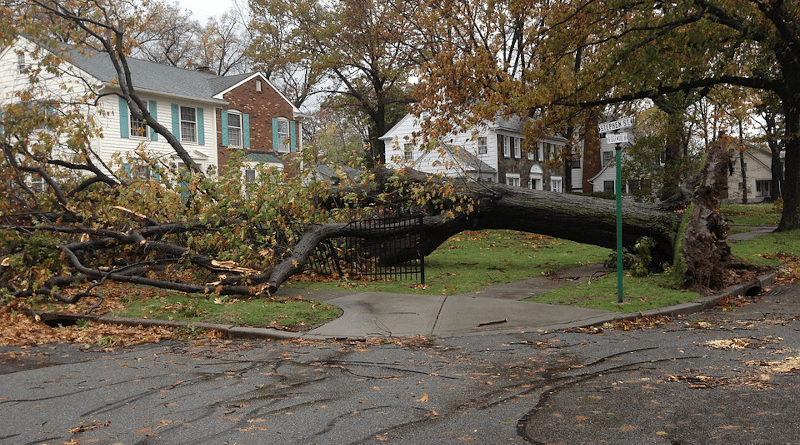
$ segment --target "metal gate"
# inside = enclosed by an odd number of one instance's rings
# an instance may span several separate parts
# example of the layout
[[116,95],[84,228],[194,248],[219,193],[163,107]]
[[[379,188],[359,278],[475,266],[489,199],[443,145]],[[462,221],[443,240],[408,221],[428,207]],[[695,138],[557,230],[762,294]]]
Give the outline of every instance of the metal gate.
[[425,284],[424,256],[420,248],[423,238],[423,218],[421,214],[409,215],[404,215],[360,220],[349,223],[346,230],[354,235],[329,240],[319,245],[307,264],[316,272],[331,275],[335,272],[342,276],[346,273],[353,276],[361,276],[379,279],[408,280],[418,280],[420,284]]

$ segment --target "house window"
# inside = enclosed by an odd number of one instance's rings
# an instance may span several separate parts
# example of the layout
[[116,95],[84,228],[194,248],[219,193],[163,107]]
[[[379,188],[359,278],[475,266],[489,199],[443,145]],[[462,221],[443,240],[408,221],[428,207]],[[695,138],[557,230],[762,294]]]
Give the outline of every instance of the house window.
[[403,149],[403,157],[405,161],[413,161],[413,144],[409,143],[405,143]]
[[256,92],[262,92],[262,83],[260,80],[256,80],[255,85]]
[[245,182],[254,182],[256,178],[256,170],[251,168],[245,168],[244,175]]
[[570,167],[573,169],[577,169],[581,168],[581,162],[580,158],[577,154],[573,153],[572,152],[570,159]]
[[610,163],[613,159],[613,152],[611,151],[605,151],[603,152],[602,153],[602,165],[600,166],[604,167]]
[[535,155],[535,161],[540,162],[545,159],[544,158],[544,142],[541,142],[537,143],[537,149]]
[[278,152],[290,152],[290,134],[289,121],[284,119],[278,119],[278,130],[277,130],[279,141]]
[[148,127],[145,120],[134,118],[132,111],[130,114],[130,137],[136,137],[147,138],[149,133],[148,132]]
[[770,197],[770,181],[766,180],[760,180],[756,182],[756,196],[766,198]]
[[606,193],[615,194],[615,182],[613,181],[604,181],[603,184],[603,191]]
[[242,115],[237,113],[228,112],[228,141],[230,146],[238,147],[242,147]]
[[506,176],[506,185],[518,187],[520,186],[520,175],[518,174],[507,173]]
[[543,161],[547,161],[548,160],[552,157],[554,150],[554,144],[545,142],[544,145],[543,143],[544,147]]
[[180,106],[180,121],[181,141],[188,142],[197,142],[197,118],[196,109],[192,107],[188,107]]
[[485,137],[478,137],[478,154],[486,154],[488,153],[487,142],[487,138]]
[[503,153],[503,157],[509,158],[510,154],[507,142],[507,138],[502,135],[497,134],[497,137],[498,151]]
[[520,138],[512,137],[511,136],[510,140],[512,148],[511,150],[513,154],[513,157],[517,159],[521,159],[521,142]]
[[130,175],[132,179],[139,179],[150,180],[150,169],[148,165],[143,165],[139,164],[141,165],[136,165],[132,166],[130,171]]
[[41,193],[45,191],[45,183],[44,179],[40,176],[36,175],[37,176],[31,176],[31,182],[30,180],[32,190],[37,193]]
[[24,54],[18,54],[18,67],[17,65],[18,70],[18,74],[25,74],[26,72],[26,59]]
[[555,176],[551,178],[550,183],[550,188],[551,192],[561,193],[562,191],[562,178],[559,176]]

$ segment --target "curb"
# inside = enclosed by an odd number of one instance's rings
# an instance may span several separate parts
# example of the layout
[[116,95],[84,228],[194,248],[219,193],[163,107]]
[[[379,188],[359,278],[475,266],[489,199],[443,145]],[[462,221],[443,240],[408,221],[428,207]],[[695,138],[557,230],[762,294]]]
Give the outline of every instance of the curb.
[[74,324],[79,320],[85,320],[100,323],[139,327],[168,327],[172,328],[185,327],[196,329],[203,329],[216,331],[228,337],[248,339],[296,339],[302,337],[304,333],[284,331],[272,328],[258,328],[199,322],[193,322],[166,320],[132,318],[61,313],[27,310],[26,314],[31,317],[37,317],[41,321],[48,324],[63,321],[67,324]]

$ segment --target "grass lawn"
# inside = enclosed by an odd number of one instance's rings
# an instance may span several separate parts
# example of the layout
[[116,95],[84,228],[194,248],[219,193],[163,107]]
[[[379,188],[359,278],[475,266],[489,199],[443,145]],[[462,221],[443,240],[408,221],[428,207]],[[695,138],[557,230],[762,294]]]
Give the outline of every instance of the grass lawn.
[[[756,204],[726,204],[721,206],[720,211],[728,218],[730,226],[777,226],[782,215],[774,203],[758,203]],[[733,231],[740,231],[733,227]]]
[[617,278],[617,273],[611,273],[605,276],[587,283],[582,283],[549,291],[523,300],[524,301],[598,309],[625,313],[643,311],[693,301],[701,296],[697,293],[668,287],[669,278],[664,274],[655,274],[644,277],[634,277],[627,275],[623,277],[623,304],[618,303]]
[[800,255],[800,229],[792,231],[766,234],[750,240],[732,243],[730,243],[732,254],[736,257],[748,262],[758,265],[777,266],[784,263],[788,259]]
[[482,289],[490,286],[509,283],[535,276],[547,274],[579,266],[601,262],[609,257],[611,250],[535,234],[503,230],[486,230],[482,231],[467,231],[451,238],[425,259],[426,285],[420,285],[414,282],[350,280],[321,281],[319,277],[308,276],[298,277],[283,285],[290,287],[314,289],[356,289],[360,291],[439,295],[453,295]]
[[243,326],[287,328],[302,330],[310,329],[317,325],[339,317],[343,313],[340,308],[327,304],[299,299],[286,299],[268,298],[241,300],[224,297],[161,292],[157,295],[139,295],[132,293],[122,308],[113,312],[114,316],[214,323]]

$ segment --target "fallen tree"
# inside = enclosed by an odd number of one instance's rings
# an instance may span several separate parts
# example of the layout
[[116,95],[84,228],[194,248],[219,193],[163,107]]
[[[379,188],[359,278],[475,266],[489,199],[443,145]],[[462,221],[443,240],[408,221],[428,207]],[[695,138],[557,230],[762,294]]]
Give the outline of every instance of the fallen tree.
[[[63,260],[63,269],[35,286],[19,290],[9,283],[14,270],[7,257],[1,266],[6,288],[15,296],[46,294],[69,304],[92,294],[94,288],[106,281],[125,282],[193,293],[258,296],[270,295],[294,274],[300,273],[319,244],[333,238],[366,236],[345,222],[303,225],[299,235],[291,245],[280,249],[271,266],[260,270],[238,264],[222,251],[202,252],[183,245],[189,236],[219,232],[232,226],[243,228],[247,232],[267,237],[275,230],[242,219],[162,223],[122,207],[116,207],[118,211],[129,216],[124,229],[92,229],[78,223],[68,224],[6,225],[3,230],[27,234],[50,233],[77,240],[55,244]],[[450,237],[465,230],[506,229],[535,233],[611,248],[616,246],[615,201],[578,195],[545,192],[493,184],[433,181],[418,172],[383,170],[368,189],[360,189],[358,202],[374,205],[378,196],[394,196],[393,203],[402,198],[397,189],[448,187],[450,199],[428,213],[423,219],[423,240],[407,249],[428,255]],[[653,240],[652,256],[655,264],[674,263],[677,244],[682,244],[679,260],[686,265],[686,284],[714,288],[722,285],[721,270],[731,261],[725,238],[728,227],[716,207],[718,193],[726,183],[727,158],[723,142],[710,151],[707,167],[695,192],[687,227],[682,239],[678,239],[683,214],[663,210],[653,205],[626,202],[623,208],[623,246],[629,249],[644,236]],[[346,196],[350,191],[339,190],[315,201],[331,208],[345,204],[334,197]],[[202,275],[179,274],[183,279],[168,279],[179,269],[202,269]],[[65,296],[63,290],[72,286],[85,286],[89,288]],[[130,227],[132,220],[138,220],[140,226]],[[187,280],[187,276],[199,277],[195,281]],[[453,208],[469,209],[454,213]],[[276,247],[261,245],[253,248]]]

